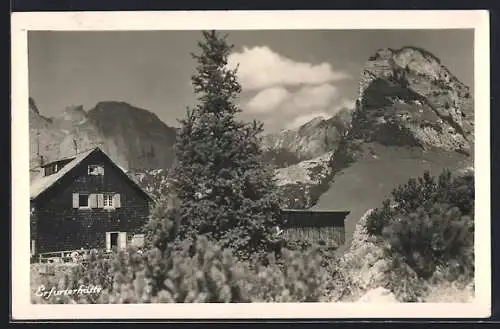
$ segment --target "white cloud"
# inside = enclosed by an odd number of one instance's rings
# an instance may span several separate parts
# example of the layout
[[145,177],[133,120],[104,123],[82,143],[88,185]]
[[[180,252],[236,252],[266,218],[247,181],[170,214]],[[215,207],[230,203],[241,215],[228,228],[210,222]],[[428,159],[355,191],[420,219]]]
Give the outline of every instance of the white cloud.
[[351,78],[343,72],[336,72],[329,63],[323,63],[316,65],[305,62],[297,62],[272,51],[269,47],[263,46],[262,47],[244,48],[242,52],[230,54],[228,61],[228,67],[235,68],[239,63],[238,78],[244,90],[269,88],[275,86],[310,84],[323,84],[328,82],[341,80]]
[[333,116],[340,110],[344,108],[352,108],[355,102],[349,99],[340,97],[337,88],[329,84],[314,86],[305,86],[293,92],[282,87],[273,87],[260,91],[243,106],[248,114],[257,118],[266,123],[266,129],[274,130],[289,129],[296,128],[317,117],[329,118]]
[[310,110],[326,108],[336,100],[338,96],[337,89],[333,86],[329,84],[324,84],[317,86],[305,86],[293,93],[282,87],[272,87],[259,92],[247,103],[246,108],[249,111],[255,113],[263,113],[267,112],[278,111],[280,116],[286,113],[303,113]]
[[261,91],[258,93],[248,102],[247,107],[248,110],[255,113],[260,113],[267,112],[274,109],[278,107],[286,100],[291,96],[290,92],[286,89],[282,87],[273,87]]
[[317,86],[306,86],[296,92],[290,100],[290,106],[298,109],[303,110],[314,108],[322,108],[327,107],[330,103],[338,97],[337,90],[334,86],[328,84],[324,84]]
[[342,107],[351,107],[352,102],[340,97],[338,90],[334,83],[337,81],[351,78],[346,73],[335,71],[329,63],[316,64],[304,62],[298,62],[274,52],[269,47],[264,46],[260,47],[245,48],[240,52],[232,54],[229,58],[228,66],[232,68],[239,64],[237,75],[244,91],[250,91],[251,98],[243,105],[248,115],[253,116],[262,121],[272,130],[287,128],[295,128],[319,116],[327,118],[337,113]]

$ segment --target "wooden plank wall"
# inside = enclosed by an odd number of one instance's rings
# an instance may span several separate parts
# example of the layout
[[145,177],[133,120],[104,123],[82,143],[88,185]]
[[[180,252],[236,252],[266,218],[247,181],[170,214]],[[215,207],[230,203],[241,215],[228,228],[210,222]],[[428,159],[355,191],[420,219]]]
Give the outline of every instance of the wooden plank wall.
[[285,222],[283,226],[286,239],[297,240],[304,240],[315,244],[320,243],[328,246],[337,247],[345,243],[345,230],[344,221],[348,212],[333,212],[301,211],[289,211],[283,210],[283,217]]

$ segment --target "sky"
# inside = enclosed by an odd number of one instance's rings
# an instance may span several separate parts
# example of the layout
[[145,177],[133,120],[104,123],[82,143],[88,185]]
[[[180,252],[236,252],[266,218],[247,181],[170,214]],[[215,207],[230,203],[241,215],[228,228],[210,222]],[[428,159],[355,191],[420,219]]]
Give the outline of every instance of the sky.
[[[416,46],[430,51],[462,82],[473,88],[474,49],[473,30],[277,30],[273,31],[256,30],[252,31],[228,31],[228,43],[235,45],[228,64],[232,67],[239,63],[238,77],[243,89],[239,101],[244,119],[256,119],[263,122],[267,132],[296,127],[317,116],[330,117],[343,107],[352,106],[358,92],[358,81],[364,64],[370,56],[379,49],[388,47],[396,49],[405,46]],[[198,52],[197,43],[202,33],[197,31],[29,31],[28,36],[29,91],[43,116],[56,117],[68,106],[81,105],[88,111],[100,101],[122,101],[155,113],[168,125],[178,126],[177,120],[184,117],[187,108],[197,103],[190,80],[195,64],[189,53]]]

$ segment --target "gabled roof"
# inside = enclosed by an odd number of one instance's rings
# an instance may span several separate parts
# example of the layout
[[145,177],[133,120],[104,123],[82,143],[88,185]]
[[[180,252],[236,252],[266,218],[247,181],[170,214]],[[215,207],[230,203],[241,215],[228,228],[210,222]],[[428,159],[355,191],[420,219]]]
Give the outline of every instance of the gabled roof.
[[35,199],[47,190],[57,182],[63,177],[70,172],[91,154],[95,152],[100,152],[106,156],[109,160],[128,181],[137,188],[145,195],[151,200],[151,196],[145,191],[134,181],[127,175],[123,168],[118,165],[112,161],[110,157],[98,147],[85,151],[78,154],[69,162],[57,172],[53,174],[48,176],[44,176],[36,178],[31,182],[30,189],[30,200]]
[[54,184],[60,179],[74,168],[80,163],[89,155],[95,150],[93,149],[80,153],[75,156],[73,160],[68,163],[60,170],[52,175],[40,177],[31,182],[30,189],[30,198],[31,200],[36,198],[42,193]]

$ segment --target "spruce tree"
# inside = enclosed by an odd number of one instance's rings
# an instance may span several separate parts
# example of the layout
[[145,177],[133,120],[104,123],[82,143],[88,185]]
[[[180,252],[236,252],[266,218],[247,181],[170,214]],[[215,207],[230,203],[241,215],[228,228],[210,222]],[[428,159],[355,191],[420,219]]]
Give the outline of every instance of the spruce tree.
[[272,250],[274,241],[274,226],[279,225],[280,219],[280,211],[273,170],[262,161],[263,153],[260,147],[263,125],[255,121],[249,123],[236,118],[241,111],[236,103],[242,88],[237,80],[236,69],[227,68],[228,58],[233,47],[227,43],[227,35],[221,35],[215,31],[203,31],[203,40],[197,43],[202,53],[191,54],[197,65],[191,81],[199,103],[195,107],[188,109],[186,117],[180,121],[181,127],[178,133],[176,145],[177,160],[173,172],[174,186],[179,202],[180,225],[178,235],[179,239],[194,239],[202,234],[225,247],[231,247],[240,256],[245,258],[256,253],[265,253]]

